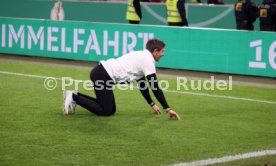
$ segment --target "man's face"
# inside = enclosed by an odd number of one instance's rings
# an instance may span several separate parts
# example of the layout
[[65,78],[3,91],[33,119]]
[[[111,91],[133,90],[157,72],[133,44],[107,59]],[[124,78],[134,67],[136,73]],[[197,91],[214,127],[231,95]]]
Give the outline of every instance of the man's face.
[[164,48],[159,51],[156,49],[152,52],[154,53],[152,53],[155,60],[155,61],[159,61],[161,58],[162,57],[164,56]]

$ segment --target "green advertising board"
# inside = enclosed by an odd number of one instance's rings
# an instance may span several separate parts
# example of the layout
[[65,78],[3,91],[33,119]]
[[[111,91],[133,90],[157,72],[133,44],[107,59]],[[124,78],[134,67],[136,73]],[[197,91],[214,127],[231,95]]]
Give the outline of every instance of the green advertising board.
[[229,30],[222,30],[198,28],[186,28],[178,27],[158,26],[115,24],[109,24],[85,22],[54,21],[44,20],[27,20],[4,18],[0,18],[1,45],[0,49],[0,53],[6,53],[37,56],[68,59],[92,61],[98,61],[112,58],[116,58],[130,51],[143,49],[145,44],[149,38],[158,38],[164,40],[167,44],[164,58],[156,64],[159,67],[214,72],[229,73],[251,75],[272,77],[276,77],[276,34],[267,32],[256,32]]

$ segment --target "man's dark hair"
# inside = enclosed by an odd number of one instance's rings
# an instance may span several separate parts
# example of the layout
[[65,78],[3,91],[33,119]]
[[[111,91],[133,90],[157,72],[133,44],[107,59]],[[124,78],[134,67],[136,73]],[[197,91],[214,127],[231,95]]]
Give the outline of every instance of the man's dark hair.
[[150,51],[152,53],[156,48],[157,50],[158,51],[159,51],[165,47],[166,45],[164,42],[158,39],[152,39],[148,40],[148,41],[146,45],[146,49]]

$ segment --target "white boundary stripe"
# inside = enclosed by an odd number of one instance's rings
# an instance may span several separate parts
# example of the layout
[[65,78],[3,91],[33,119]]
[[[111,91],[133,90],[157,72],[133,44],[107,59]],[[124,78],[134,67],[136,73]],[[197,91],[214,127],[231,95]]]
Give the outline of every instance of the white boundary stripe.
[[[30,74],[16,73],[14,72],[0,71],[0,74],[12,75],[21,76],[27,77],[38,78],[43,78],[41,79],[50,78],[47,76],[34,75]],[[59,78],[51,77],[58,80],[62,80]]]
[[267,150],[255,152],[241,154],[226,156],[219,158],[214,158],[205,160],[201,160],[187,163],[181,163],[173,165],[174,166],[204,166],[212,164],[222,163],[232,161],[243,159],[247,159],[250,158],[263,156],[268,155],[275,155],[276,153],[276,149],[271,149],[273,150]]
[[[28,74],[20,73],[10,72],[4,71],[0,71],[0,74],[13,75],[26,77],[37,78],[43,78],[41,79],[52,78],[58,80],[62,80],[62,78],[47,76],[36,75]],[[74,81],[78,81],[82,82],[84,80],[72,80]]]
[[[205,96],[209,97],[220,98],[236,100],[245,101],[254,102],[270,104],[276,104],[276,102],[274,101],[260,100],[256,99],[246,98],[232,96],[218,95],[214,95],[205,93],[201,93],[187,92],[183,91],[167,90],[163,90],[164,92],[173,93],[184,94],[198,96]],[[0,74],[14,75],[19,76],[29,77],[36,78],[40,78],[45,79],[50,77],[48,76],[34,75],[30,74],[18,73],[14,72],[0,71]],[[57,80],[62,80],[62,78],[52,77],[49,78],[53,78]],[[85,80],[73,80],[75,81],[79,81],[81,82]]]
[[187,92],[183,91],[167,90],[162,90],[164,91],[172,93],[186,94],[190,95],[201,96],[213,97],[218,98],[230,99],[237,100],[245,101],[256,102],[263,103],[272,104],[276,104],[276,102],[272,101],[262,100],[247,98],[237,97],[232,96],[218,95],[214,95],[205,93],[201,93]]

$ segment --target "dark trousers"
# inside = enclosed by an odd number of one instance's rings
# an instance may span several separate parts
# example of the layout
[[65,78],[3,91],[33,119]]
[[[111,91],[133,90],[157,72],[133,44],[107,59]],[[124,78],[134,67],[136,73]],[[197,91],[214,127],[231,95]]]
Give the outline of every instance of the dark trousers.
[[249,23],[245,21],[241,21],[237,22],[237,24],[236,29],[241,30],[254,30],[254,26],[253,23]]
[[260,30],[263,31],[276,31],[276,27],[275,27],[272,25],[266,25],[262,24],[261,26],[260,24]]
[[168,22],[168,25],[171,26],[188,26],[188,23],[186,19],[184,22]]
[[141,21],[137,21],[129,20],[129,24],[139,24],[140,22]]
[[114,83],[102,65],[98,65],[91,71],[90,78],[93,83],[95,92],[96,98],[95,98],[79,93],[77,95],[73,95],[73,98],[76,103],[82,107],[97,115],[102,116],[108,116],[113,115],[116,111],[115,99],[114,96],[112,86],[113,88]]

